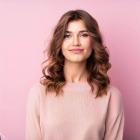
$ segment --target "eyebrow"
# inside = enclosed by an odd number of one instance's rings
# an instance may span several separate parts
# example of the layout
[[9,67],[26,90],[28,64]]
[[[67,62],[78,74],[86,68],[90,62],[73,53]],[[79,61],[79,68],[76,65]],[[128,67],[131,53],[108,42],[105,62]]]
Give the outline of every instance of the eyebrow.
[[[79,33],[84,32],[89,32],[86,30],[83,30],[79,31]],[[73,33],[70,31],[66,31],[66,33]]]

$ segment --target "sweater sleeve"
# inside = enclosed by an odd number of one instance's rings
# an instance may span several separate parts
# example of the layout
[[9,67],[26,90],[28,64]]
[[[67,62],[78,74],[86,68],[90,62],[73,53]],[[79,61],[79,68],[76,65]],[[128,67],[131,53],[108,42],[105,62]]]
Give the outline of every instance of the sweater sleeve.
[[114,89],[110,95],[108,109],[106,121],[105,126],[106,130],[105,131],[104,140],[123,140],[124,123],[125,119],[123,108],[123,104],[120,91],[116,88],[114,88]]
[[26,140],[42,140],[41,134],[40,123],[39,105],[39,90],[37,86],[35,85],[34,85],[30,88],[27,101],[26,110]]

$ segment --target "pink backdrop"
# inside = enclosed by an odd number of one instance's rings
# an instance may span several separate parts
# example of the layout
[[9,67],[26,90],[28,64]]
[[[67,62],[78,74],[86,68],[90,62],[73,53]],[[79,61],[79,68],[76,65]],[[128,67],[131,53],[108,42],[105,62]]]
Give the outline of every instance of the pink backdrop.
[[86,10],[88,12],[96,19],[105,38],[105,45],[108,46],[110,53],[110,60],[112,67],[107,74],[111,77],[111,84],[115,86],[120,90],[122,94],[125,116],[124,136],[124,140],[140,140],[140,81],[140,14],[140,1],[137,0],[129,1],[105,1],[97,0],[99,1],[89,0],[84,1],[76,0],[67,1],[35,0],[26,1],[18,0],[0,0],[0,133],[4,135],[6,140],[24,140],[25,138],[26,105],[28,93],[30,88],[35,82],[39,81],[42,74],[41,69],[41,64],[44,59],[43,51],[45,48],[44,41],[51,37],[53,27],[54,27],[62,14],[69,10],[80,9]]

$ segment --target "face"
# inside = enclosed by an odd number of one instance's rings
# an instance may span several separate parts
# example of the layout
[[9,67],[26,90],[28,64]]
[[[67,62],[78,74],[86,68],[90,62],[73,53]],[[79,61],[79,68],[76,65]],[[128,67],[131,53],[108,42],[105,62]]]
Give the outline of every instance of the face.
[[[92,52],[91,39],[85,26],[83,21],[81,20],[77,20],[79,21],[70,21],[68,24],[65,34],[62,44],[61,48],[62,50],[62,52],[65,58],[65,61],[77,62],[81,62],[86,60],[91,54]],[[80,52],[75,52],[69,51],[72,49],[82,49],[82,51]]]

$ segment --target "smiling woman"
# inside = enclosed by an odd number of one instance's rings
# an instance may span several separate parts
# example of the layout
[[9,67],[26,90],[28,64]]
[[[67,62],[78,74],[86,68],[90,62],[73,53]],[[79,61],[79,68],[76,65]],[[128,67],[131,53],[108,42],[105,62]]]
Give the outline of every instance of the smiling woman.
[[[103,41],[99,27],[97,22],[90,14],[83,10],[73,10],[65,13],[60,19],[54,30],[52,39],[46,50],[48,58],[42,64],[49,61],[48,65],[43,68],[42,71],[44,79],[33,85],[29,92],[26,111],[27,111],[26,122],[26,140],[123,140],[124,116],[123,105],[120,91],[117,88],[110,84],[110,79],[107,74],[107,71],[111,68],[111,64],[109,62],[109,55],[107,51],[107,47],[103,45]],[[47,68],[48,76],[45,72]],[[62,94],[64,96],[58,96]]]
[[[49,58],[42,63],[43,64],[49,60],[49,64],[42,69],[43,75],[44,79],[40,80],[40,83],[46,86],[46,95],[48,91],[52,91],[56,92],[56,96],[63,92],[62,87],[68,82],[76,83],[79,82],[87,81],[91,88],[92,93],[94,89],[93,82],[97,86],[97,90],[96,97],[100,97],[107,94],[106,91],[107,88],[110,83],[110,79],[107,74],[107,71],[111,68],[111,64],[109,62],[109,56],[106,45],[103,45],[103,41],[101,33],[97,22],[90,14],[83,10],[76,10],[74,11],[69,11],[64,14],[60,19],[55,27],[52,38],[45,51],[48,57]],[[82,49],[82,51],[75,51],[71,49]],[[46,68],[49,75],[45,74]]]

